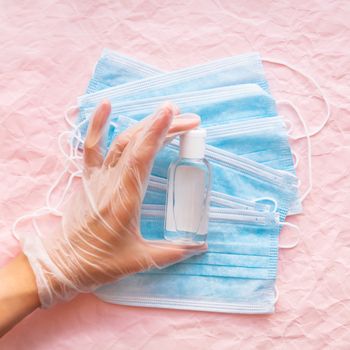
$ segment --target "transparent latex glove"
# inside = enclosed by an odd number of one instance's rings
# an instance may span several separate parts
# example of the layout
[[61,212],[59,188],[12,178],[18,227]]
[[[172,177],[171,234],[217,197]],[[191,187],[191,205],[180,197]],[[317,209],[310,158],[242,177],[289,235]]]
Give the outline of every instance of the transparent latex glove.
[[164,241],[148,241],[143,238],[140,232],[141,205],[154,159],[159,149],[177,134],[196,127],[200,121],[197,115],[173,115],[179,112],[176,107],[167,103],[154,114],[122,133],[114,140],[106,157],[102,156],[100,144],[111,108],[109,102],[103,102],[96,111],[90,123],[84,147],[84,171],[81,186],[73,195],[66,206],[63,217],[58,229],[44,235],[19,236],[25,254],[28,258],[35,275],[42,307],[47,308],[61,300],[69,300],[80,292],[90,292],[103,284],[117,280],[127,275],[152,268],[161,268],[203,252],[207,249],[207,245],[179,245]]

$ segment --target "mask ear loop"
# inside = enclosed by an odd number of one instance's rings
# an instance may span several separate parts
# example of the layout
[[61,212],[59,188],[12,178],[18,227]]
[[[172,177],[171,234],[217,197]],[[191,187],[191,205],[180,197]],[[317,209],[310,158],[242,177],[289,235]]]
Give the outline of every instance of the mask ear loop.
[[111,127],[112,126],[116,129],[118,129],[118,124],[116,122],[112,121],[110,123]]
[[[286,119],[284,119],[283,122],[285,123],[287,131],[288,136],[290,136],[291,135],[293,130],[293,126],[292,122]],[[277,101],[276,103],[278,103]]]
[[61,206],[72,184],[74,178],[83,176],[81,171],[79,171],[75,172],[70,175],[66,185],[62,193],[61,197],[56,205],[51,204],[51,197],[53,192],[58,185],[61,180],[66,173],[66,168],[65,170],[61,172],[61,173],[54,183],[49,189],[49,190],[46,195],[46,204],[47,208],[51,208],[52,210],[56,210],[57,208]]
[[274,291],[275,295],[273,303],[276,304],[279,298],[279,291],[277,286],[275,284],[274,287]]
[[95,75],[96,68],[101,58],[103,58],[103,56],[99,56],[101,57],[95,62],[92,70],[92,75],[91,73],[92,80],[94,77],[94,73]]
[[62,178],[69,170],[69,163],[65,168],[60,174],[56,180],[50,188],[46,196],[46,206],[40,208],[29,214],[23,215],[16,219],[12,226],[11,230],[14,237],[19,240],[17,229],[18,224],[24,220],[28,219],[32,219],[32,225],[40,237],[42,234],[37,224],[35,219],[43,215],[50,214],[57,216],[62,216],[63,212],[57,209],[62,203],[68,191],[71,186],[74,177],[80,177],[82,172],[80,165],[76,161],[76,159],[83,159],[77,155],[78,146],[73,146],[73,142],[70,143],[70,149],[69,154],[66,153],[62,145],[61,141],[63,136],[68,135],[72,135],[73,140],[75,138],[82,142],[80,131],[79,129],[82,124],[86,122],[85,120],[77,125],[73,124],[68,117],[68,113],[72,108],[76,108],[76,106],[72,106],[65,114],[65,118],[66,122],[74,128],[73,132],[69,131],[65,131],[61,133],[58,137],[58,143],[59,149],[62,154],[67,161],[75,166],[78,170],[72,173],[71,174],[65,187],[62,195],[59,201],[55,206],[51,205],[51,196],[53,192],[58,185]]
[[[48,208],[56,209],[62,204],[67,193],[72,184],[74,177],[82,177],[82,170],[80,164],[76,160],[80,160],[83,158],[77,155],[78,148],[77,142],[73,148],[74,138],[79,139],[79,136],[76,136],[77,132],[81,125],[87,121],[83,121],[77,125],[74,125],[74,131],[65,131],[60,134],[58,138],[58,145],[61,152],[64,157],[68,163],[65,168],[60,174],[56,180],[49,189],[49,190],[46,196],[46,204]],[[56,206],[52,206],[50,197],[59,184],[63,177],[67,172],[71,174],[66,185],[64,189],[61,197]],[[66,135],[73,137],[70,143],[69,142],[70,147],[69,154],[66,153],[62,145],[61,139]],[[72,172],[68,169],[70,164],[73,164],[78,170]]]
[[301,181],[298,177],[297,182],[297,186],[300,190],[301,185]]
[[284,222],[279,224],[282,226],[290,227],[296,230],[298,234],[297,238],[295,241],[295,242],[288,244],[279,244],[279,248],[284,249],[291,249],[296,247],[300,241],[301,234],[301,230],[300,230],[299,226],[293,224],[288,222]]
[[299,156],[292,150],[291,152],[293,157],[294,163],[294,167],[297,168],[298,168],[299,162]]
[[[313,187],[312,170],[312,152],[311,139],[310,135],[308,131],[309,130],[304,118],[302,116],[297,106],[291,102],[287,100],[280,100],[276,103],[279,104],[285,104],[291,107],[295,112],[298,117],[298,118],[302,124],[305,131],[305,135],[307,143],[307,152],[308,172],[308,176],[309,184],[303,195],[301,195],[300,200],[302,203],[311,191]],[[289,135],[290,139],[297,140],[301,138],[299,138],[292,135]]]
[[12,225],[11,230],[13,236],[19,241],[19,237],[17,231],[17,227],[19,223],[23,221],[28,219],[32,219],[32,223],[36,231],[40,234],[41,234],[40,230],[38,228],[37,224],[34,222],[35,218],[45,215],[49,213],[55,216],[62,216],[62,212],[54,208],[42,207],[29,214],[21,215],[23,216],[18,217]]
[[[69,108],[65,114],[65,119],[68,124],[73,128],[73,131],[68,131],[64,132],[59,135],[59,147],[63,156],[69,161],[72,162],[79,170],[79,166],[73,161],[76,159],[80,160],[83,158],[79,155],[78,154],[78,149],[79,151],[81,145],[84,144],[84,141],[81,134],[80,129],[84,124],[88,123],[88,119],[85,119],[81,121],[81,122],[77,124],[71,121],[68,116],[69,112],[70,109],[74,108],[78,108],[77,106],[73,106]],[[71,142],[69,142],[70,148],[69,157],[67,154],[64,150],[61,143],[62,136],[66,135],[64,134],[67,134],[71,136]],[[73,142],[74,143],[74,147],[72,147]],[[75,140],[76,142],[73,141]]]
[[317,134],[324,128],[330,118],[331,112],[331,108],[328,99],[318,83],[309,75],[305,73],[299,69],[285,62],[278,60],[267,58],[265,58],[261,61],[265,62],[284,66],[295,72],[299,74],[311,82],[315,86],[322,98],[325,104],[326,108],[326,113],[325,117],[320,126],[318,126],[315,130],[304,135],[296,135],[295,138],[297,140],[308,136],[309,137],[315,136]]
[[276,200],[272,198],[268,197],[261,197],[254,200],[255,204],[256,203],[263,201],[269,201],[273,203],[274,205],[272,212],[276,212],[278,206]]
[[[58,135],[58,146],[61,153],[65,159],[67,161],[71,164],[72,164],[78,169],[80,169],[80,167],[76,160],[82,160],[82,156],[78,155],[78,146],[72,147],[72,145],[70,145],[69,152],[69,154],[65,151],[61,141],[63,137],[67,135],[71,138],[74,139],[74,134],[72,137],[72,132],[68,131],[65,131]],[[67,172],[70,166],[67,166]]]
[[69,116],[72,111],[76,111],[79,110],[79,106],[77,105],[72,105],[66,110],[64,114],[64,118],[66,122],[70,127],[75,128],[76,124],[77,123],[72,122]]

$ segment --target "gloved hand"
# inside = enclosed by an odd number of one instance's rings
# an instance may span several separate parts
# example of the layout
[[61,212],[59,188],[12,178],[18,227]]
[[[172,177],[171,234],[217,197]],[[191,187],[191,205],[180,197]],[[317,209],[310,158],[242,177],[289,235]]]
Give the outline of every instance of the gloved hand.
[[167,103],[153,115],[138,123],[118,136],[113,142],[107,155],[103,157],[100,147],[105,125],[111,110],[109,102],[103,102],[96,111],[90,123],[84,146],[84,171],[81,186],[68,203],[58,229],[42,236],[34,235],[19,237],[24,253],[28,258],[35,274],[42,307],[46,308],[61,300],[69,300],[80,292],[90,292],[103,284],[117,280],[127,275],[152,268],[161,268],[205,251],[208,246],[178,245],[164,241],[146,241],[140,233],[140,223],[141,205],[154,159],[158,151],[171,137],[197,126],[200,122],[199,117],[184,118],[180,115],[174,116],[177,112],[176,107]]

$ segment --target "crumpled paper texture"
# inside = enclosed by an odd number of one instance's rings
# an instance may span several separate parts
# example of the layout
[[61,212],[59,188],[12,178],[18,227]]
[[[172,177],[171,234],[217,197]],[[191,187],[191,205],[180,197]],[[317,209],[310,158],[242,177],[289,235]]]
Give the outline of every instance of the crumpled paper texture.
[[[350,93],[349,25],[350,9],[348,1],[196,1],[119,1],[1,0],[0,5],[0,118],[1,122],[0,135],[0,265],[18,253],[19,246],[10,233],[11,224],[19,216],[43,205],[45,193],[62,169],[57,143],[57,135],[66,128],[62,114],[85,89],[95,63],[104,47],[115,49],[166,70],[170,70],[252,50],[260,51],[262,56],[287,61],[317,79],[332,104],[332,115],[326,127],[312,139],[313,169],[313,192],[304,202],[305,214],[290,220],[302,228],[301,242],[295,249],[282,251],[280,255],[278,285],[280,295],[275,314],[267,316],[244,316],[125,307],[105,304],[91,295],[82,295],[71,302],[48,311],[36,311],[0,340],[0,348],[8,350],[43,349],[203,349],[348,349],[350,345],[350,233],[349,229],[350,187],[349,175],[350,143],[349,97]],[[311,129],[319,125],[324,117],[324,105],[315,88],[302,77],[284,68],[271,64],[265,64],[272,92],[276,98],[288,98],[300,108]],[[302,189],[307,187],[307,171],[305,139],[291,144],[301,158],[298,173],[303,182]],[[281,107],[280,112],[298,124],[293,111]],[[282,239],[289,238],[286,229],[282,234]]]

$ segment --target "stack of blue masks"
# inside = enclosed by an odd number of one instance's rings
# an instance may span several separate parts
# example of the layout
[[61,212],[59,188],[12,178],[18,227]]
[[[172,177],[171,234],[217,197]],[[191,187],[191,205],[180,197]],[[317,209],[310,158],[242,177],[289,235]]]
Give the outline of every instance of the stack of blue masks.
[[[199,114],[208,134],[206,156],[212,166],[213,178],[207,253],[161,270],[140,273],[99,289],[95,294],[105,301],[130,305],[238,313],[270,313],[274,311],[275,298],[274,287],[277,270],[279,232],[287,214],[296,214],[302,212],[292,155],[284,122],[277,112],[275,102],[269,92],[260,57],[255,53],[231,57],[168,73],[105,49],[97,64],[86,94],[78,99],[79,110],[78,129],[79,136],[84,139],[91,113],[103,99],[109,99],[112,105],[111,123],[106,140],[106,150],[118,133],[150,114],[165,100],[176,102],[181,111]],[[178,140],[174,140],[159,153],[154,164],[142,210],[142,233],[146,239],[163,239],[164,209],[168,166],[178,155]]]

